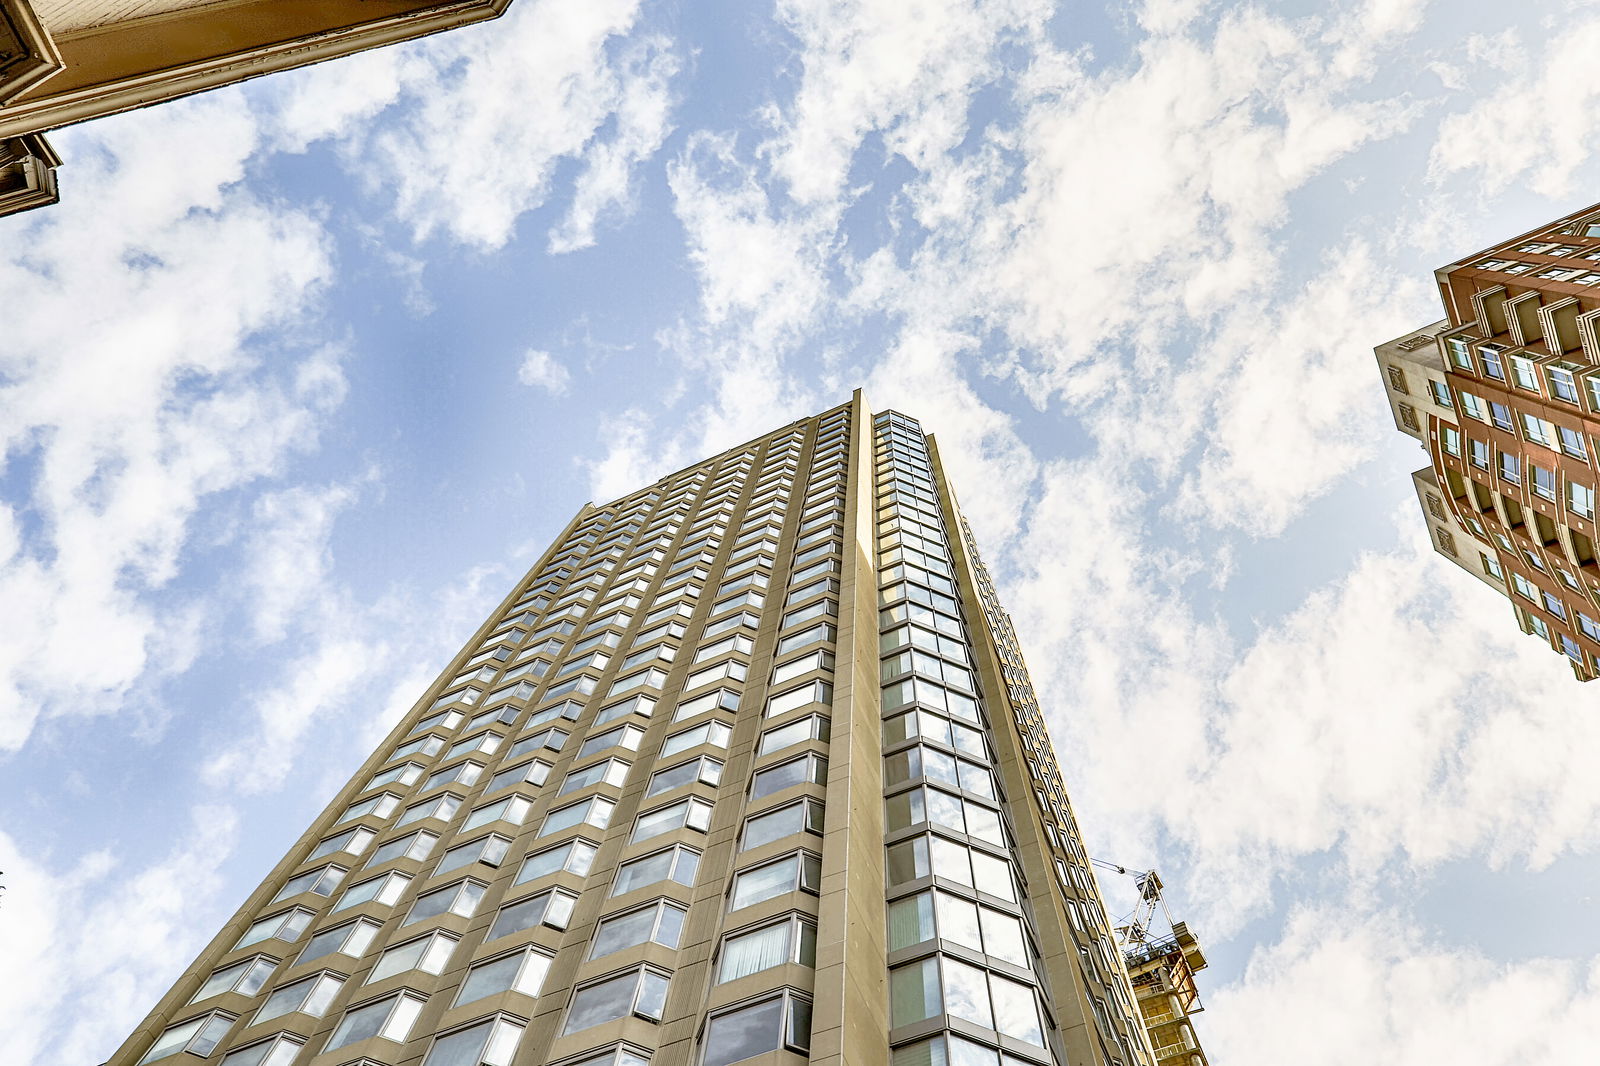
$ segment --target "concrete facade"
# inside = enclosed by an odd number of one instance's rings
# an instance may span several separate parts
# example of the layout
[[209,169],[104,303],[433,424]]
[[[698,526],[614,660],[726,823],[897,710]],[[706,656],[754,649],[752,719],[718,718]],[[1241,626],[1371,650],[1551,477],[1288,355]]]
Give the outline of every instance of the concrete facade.
[[1429,455],[1431,480],[1418,479],[1426,514],[1431,493],[1445,505],[1449,530],[1469,536],[1454,560],[1500,585],[1510,598],[1519,627],[1566,656],[1579,680],[1592,680],[1600,670],[1600,567],[1596,557],[1595,502],[1600,434],[1600,210],[1599,203],[1442,267],[1434,273],[1447,318],[1429,329],[1433,340],[1408,354],[1420,361],[1427,346],[1426,394],[1416,428],[1406,424],[1391,380],[1398,365],[1396,341],[1377,350],[1398,427],[1423,441]]
[[796,1066],[803,1062],[864,1066],[991,1062],[996,1066],[1151,1066],[1154,1060],[1015,637],[941,468],[935,443],[907,416],[870,411],[860,392],[848,403],[730,450],[604,506],[585,506],[107,1065],[338,1066]]

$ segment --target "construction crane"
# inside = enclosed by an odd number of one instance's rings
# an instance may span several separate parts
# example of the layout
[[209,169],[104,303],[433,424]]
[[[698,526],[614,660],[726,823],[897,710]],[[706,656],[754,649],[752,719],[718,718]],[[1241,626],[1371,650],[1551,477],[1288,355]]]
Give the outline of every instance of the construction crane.
[[1164,916],[1169,928],[1175,925],[1163,895],[1163,883],[1155,870],[1130,870],[1122,865],[1091,858],[1093,865],[1125,875],[1134,877],[1140,900],[1132,913],[1122,920],[1126,923],[1114,926],[1126,951],[1148,943],[1158,907]]

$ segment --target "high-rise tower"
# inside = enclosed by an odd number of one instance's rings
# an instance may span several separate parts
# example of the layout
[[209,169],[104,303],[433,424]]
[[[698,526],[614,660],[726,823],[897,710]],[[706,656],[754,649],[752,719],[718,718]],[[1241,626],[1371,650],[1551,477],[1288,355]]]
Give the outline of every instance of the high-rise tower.
[[1375,349],[1397,428],[1422,441],[1431,465],[1413,475],[1436,549],[1510,597],[1520,627],[1567,656],[1581,681],[1595,678],[1600,650],[1600,566],[1596,557],[1595,503],[1597,450],[1600,446],[1600,208],[1597,204],[1436,270],[1435,274],[1447,318]]
[[602,507],[586,506],[117,1053],[109,1066],[203,1061],[231,1066],[784,1066],[806,1062],[871,1066],[1149,1066],[1152,1057],[1020,651],[942,472],[936,446],[908,416],[869,411],[859,391],[851,402],[728,451]]

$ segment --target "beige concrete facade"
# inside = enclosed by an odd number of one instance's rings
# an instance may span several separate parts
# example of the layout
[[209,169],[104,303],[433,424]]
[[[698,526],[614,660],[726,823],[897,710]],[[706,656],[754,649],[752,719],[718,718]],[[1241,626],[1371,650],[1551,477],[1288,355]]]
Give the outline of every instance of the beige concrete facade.
[[[505,11],[511,0],[0,0],[0,146],[68,125],[285,70],[494,18]],[[0,184],[0,216],[54,200],[7,198]],[[34,152],[35,167],[60,165],[51,153]],[[0,158],[0,183],[7,179],[7,163]]]
[[721,454],[602,507],[586,506],[109,1062],[109,1066],[592,1066],[911,1066],[965,1056],[1003,1066],[1150,1066],[1154,1061],[1014,635],[928,438],[904,415],[871,412],[860,392],[848,403]]

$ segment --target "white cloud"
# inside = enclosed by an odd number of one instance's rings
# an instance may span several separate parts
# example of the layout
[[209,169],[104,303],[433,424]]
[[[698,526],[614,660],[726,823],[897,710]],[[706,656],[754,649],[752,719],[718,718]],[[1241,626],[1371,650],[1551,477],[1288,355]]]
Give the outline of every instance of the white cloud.
[[336,515],[356,500],[355,488],[346,484],[317,489],[302,485],[263,495],[255,501],[246,553],[249,563],[240,581],[250,597],[250,606],[257,637],[269,642],[282,640],[292,619],[328,595],[327,587],[331,558],[327,543]]
[[567,391],[570,380],[570,372],[547,351],[529,349],[524,354],[518,369],[518,381],[524,385],[541,389],[553,395],[561,395]]
[[[187,666],[195,601],[166,594],[181,570],[191,522],[207,499],[281,472],[290,456],[315,444],[320,420],[342,398],[343,378],[331,349],[306,355],[277,340],[313,312],[332,267],[321,227],[304,212],[270,207],[239,182],[260,132],[237,96],[215,96],[186,101],[66,134],[62,148],[73,157],[73,196],[51,211],[7,221],[30,254],[0,262],[0,288],[13,312],[0,362],[0,447],[28,496],[12,503],[8,558],[0,568],[0,596],[11,616],[29,623],[0,645],[0,751],[20,748],[40,715],[114,710],[137,683]],[[96,655],[82,654],[87,634],[94,634]]]
[[1473,101],[1468,109],[1444,118],[1430,158],[1430,174],[1436,182],[1465,171],[1486,194],[1523,186],[1551,199],[1576,195],[1579,172],[1593,157],[1592,116],[1600,99],[1600,71],[1592,60],[1600,46],[1600,17],[1571,14],[1547,44],[1525,54],[1513,36],[1473,40],[1473,53],[1486,65],[1496,66],[1507,72],[1503,80]]
[[[662,38],[627,41],[640,15],[639,0],[605,0],[574,6],[553,0],[521,0],[493,23],[440,35],[405,50],[380,50],[382,58],[329,65],[328,70],[294,75],[284,114],[283,143],[296,148],[327,137],[338,141],[344,161],[374,193],[393,199],[393,210],[420,241],[440,231],[462,243],[493,251],[508,243],[521,216],[546,204],[555,194],[558,167],[571,160],[582,164],[572,204],[550,237],[552,250],[570,250],[592,244],[594,227],[602,214],[622,214],[629,205],[631,172],[658,148],[670,127],[670,84],[679,64]],[[329,97],[344,102],[329,110],[323,103]]]
[[[1460,1061],[1486,1066],[1581,1062],[1591,1057],[1592,1036],[1600,1022],[1600,959],[1581,961],[1540,958],[1509,961],[1491,959],[1474,950],[1431,943],[1418,930],[1418,916],[1391,911],[1369,912],[1347,906],[1323,905],[1296,909],[1278,942],[1255,952],[1241,981],[1207,993],[1201,1036],[1210,1057],[1218,1061],[1277,1063],[1292,1061],[1310,1066],[1340,1066],[1353,1062],[1381,1062],[1389,1066],[1433,1066],[1439,1062]],[[1310,1032],[1305,1022],[1316,1017],[1338,1021]]]
[[237,844],[238,824],[230,807],[204,806],[190,812],[191,824],[168,854],[148,863],[102,851],[77,856],[62,870],[49,855],[24,854],[15,840],[0,832],[0,858],[8,887],[0,907],[0,957],[9,976],[0,1004],[0,1061],[18,1064],[102,1062],[130,1032],[224,917],[224,864]]

